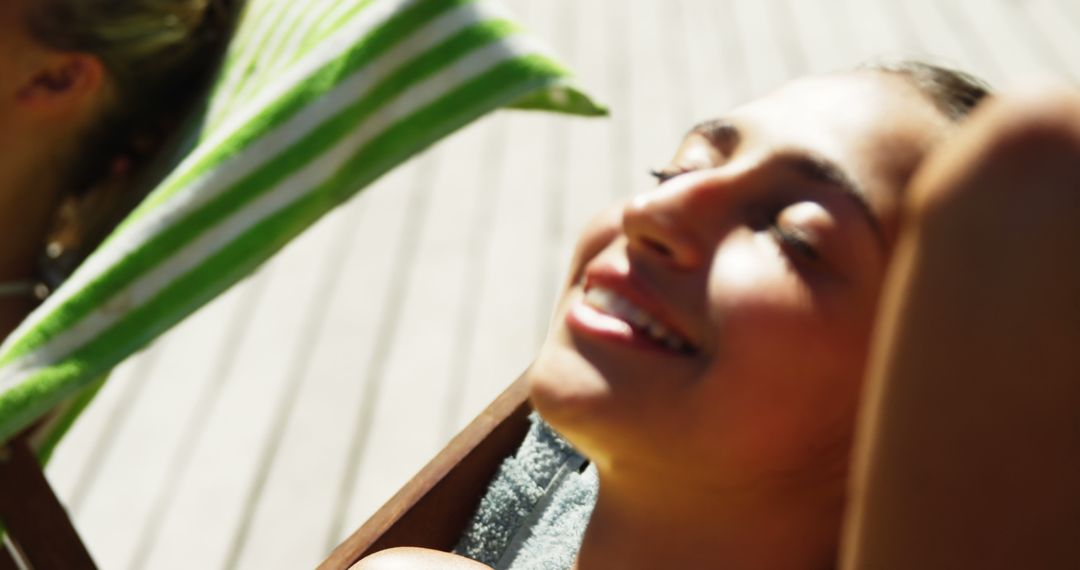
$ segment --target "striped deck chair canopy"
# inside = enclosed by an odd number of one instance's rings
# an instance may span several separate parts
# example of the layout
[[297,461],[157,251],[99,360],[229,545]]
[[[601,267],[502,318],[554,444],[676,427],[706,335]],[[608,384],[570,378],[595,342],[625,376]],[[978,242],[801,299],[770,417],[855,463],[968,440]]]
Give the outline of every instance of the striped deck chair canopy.
[[[491,110],[504,106],[598,116],[605,111],[574,87],[567,71],[494,3],[475,0],[249,0],[206,105],[187,130],[190,150],[92,256],[0,346],[0,441],[5,441],[61,403],[71,408],[65,415],[72,419],[111,368],[246,275],[320,217],[420,150]],[[70,420],[60,419],[38,447],[45,457]]]

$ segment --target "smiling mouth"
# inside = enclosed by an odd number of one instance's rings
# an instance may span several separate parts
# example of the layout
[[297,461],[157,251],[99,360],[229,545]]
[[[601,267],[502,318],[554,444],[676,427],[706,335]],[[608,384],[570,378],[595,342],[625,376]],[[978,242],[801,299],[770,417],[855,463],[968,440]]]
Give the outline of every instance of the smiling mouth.
[[697,352],[691,343],[661,323],[653,316],[613,290],[599,286],[594,286],[586,290],[583,301],[585,305],[626,322],[635,332],[645,336],[654,343],[670,350],[689,355]]

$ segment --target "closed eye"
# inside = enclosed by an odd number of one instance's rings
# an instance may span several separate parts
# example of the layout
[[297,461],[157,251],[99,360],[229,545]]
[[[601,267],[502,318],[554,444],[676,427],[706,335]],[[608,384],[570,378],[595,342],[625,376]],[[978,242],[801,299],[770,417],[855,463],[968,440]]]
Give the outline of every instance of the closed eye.
[[664,169],[651,169],[650,174],[656,179],[658,184],[662,184],[670,180],[693,170],[689,168],[666,168]]
[[784,249],[792,251],[810,261],[816,261],[820,259],[820,254],[811,243],[804,233],[794,228],[784,229],[775,221],[770,224],[768,229],[770,233]]

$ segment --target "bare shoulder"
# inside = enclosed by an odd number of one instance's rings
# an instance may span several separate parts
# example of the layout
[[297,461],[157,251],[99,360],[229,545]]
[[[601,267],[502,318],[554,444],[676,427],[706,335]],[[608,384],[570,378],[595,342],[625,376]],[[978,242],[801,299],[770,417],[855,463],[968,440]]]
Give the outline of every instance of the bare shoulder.
[[350,570],[490,570],[489,566],[464,557],[449,553],[430,549],[411,547],[399,547],[381,551],[365,558],[352,566]]

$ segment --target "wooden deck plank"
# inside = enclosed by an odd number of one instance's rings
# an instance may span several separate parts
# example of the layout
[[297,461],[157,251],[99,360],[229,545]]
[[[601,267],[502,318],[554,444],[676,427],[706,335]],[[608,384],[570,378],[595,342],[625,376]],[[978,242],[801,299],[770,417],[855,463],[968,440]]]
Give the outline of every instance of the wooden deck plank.
[[447,372],[454,355],[456,322],[468,261],[463,254],[467,252],[484,170],[485,139],[491,132],[482,124],[473,126],[449,140],[434,160],[434,169],[423,191],[429,192],[430,204],[420,219],[417,251],[408,280],[400,284],[404,297],[399,313],[393,316],[398,322],[384,365],[370,381],[380,382],[382,387],[367,430],[361,434],[363,451],[358,472],[353,475],[351,504],[337,539],[362,522],[450,438],[442,430],[442,403],[448,396]]
[[1073,0],[1056,0],[1055,2],[1061,11],[1066,14],[1071,25],[1075,32],[1076,33],[1080,34],[1080,6]]
[[114,370],[108,382],[102,388],[92,403],[77,421],[78,428],[73,427],[61,441],[47,467],[46,474],[58,496],[66,502],[69,509],[75,510],[72,499],[78,488],[86,486],[86,474],[89,466],[101,453],[98,449],[100,440],[108,429],[109,423],[124,399],[128,391],[143,375],[134,373],[141,363],[148,360],[143,351]]
[[793,75],[783,51],[778,35],[776,22],[771,21],[769,8],[762,2],[733,2],[731,16],[740,38],[744,45],[742,52],[747,59],[747,67],[750,84],[749,98],[759,96],[776,88]]
[[[488,221],[486,235],[476,235],[473,250],[478,259],[471,285],[473,296],[462,300],[472,306],[466,340],[461,357],[451,375],[457,390],[444,421],[444,431],[450,435],[462,428],[519,374],[532,359],[544,332],[549,299],[553,295],[559,243],[557,234],[565,222],[560,199],[566,191],[565,144],[561,149],[557,142],[565,141],[570,118],[559,118],[546,127],[541,117],[518,117],[500,114],[488,179],[491,197],[484,214]],[[532,3],[521,12],[524,23],[542,35],[553,50],[577,68],[574,33],[583,25],[579,18],[580,4],[564,10],[550,4]],[[508,162],[524,138],[531,149],[524,164]],[[535,208],[536,221],[522,228],[505,222],[520,219],[529,208]],[[537,276],[523,287],[518,274],[531,274]]]
[[903,55],[907,58],[922,59],[932,59],[936,55],[928,50],[925,40],[919,32],[920,24],[912,19],[905,2],[894,2],[887,0],[872,0],[881,16],[893,29],[898,43],[903,51]]
[[1070,26],[1070,17],[1060,2],[1052,0],[1032,0],[1011,6],[1012,10],[1019,12],[1019,18],[1025,25],[1025,34],[1040,45],[1040,53],[1053,62],[1054,69],[1064,78],[1071,79],[1074,83],[1080,81],[1080,26]]
[[957,36],[967,47],[971,54],[973,68],[982,69],[981,75],[999,86],[1005,85],[1011,79],[1010,74],[1017,71],[1008,69],[1002,56],[996,48],[996,41],[979,32],[980,22],[969,19],[958,0],[945,3],[930,3],[930,8],[939,12],[948,24],[951,32]]
[[1059,75],[1052,62],[1040,53],[1032,35],[1017,20],[1019,15],[1012,11],[1012,2],[987,2],[983,0],[955,0],[956,7],[971,24],[971,34],[978,37],[982,45],[991,53],[998,66],[1007,71],[1006,79],[1010,84],[1027,83],[1033,80],[1043,80]]
[[[543,268],[538,261],[543,252],[542,244],[544,196],[550,173],[544,168],[548,157],[551,126],[538,115],[506,115],[499,118],[497,137],[506,149],[515,149],[500,157],[488,173],[494,185],[488,234],[480,252],[482,271],[475,293],[481,301],[476,307],[467,357],[463,371],[459,417],[449,420],[459,426],[464,414],[491,401],[491,393],[503,388],[529,364],[540,342],[539,330],[543,325],[537,318]],[[366,512],[371,512],[380,505],[377,500],[363,505]]]
[[[337,228],[338,252],[323,269],[320,280],[324,285],[324,300],[313,316],[315,326],[306,342],[311,353],[295,361],[289,374],[302,380],[274,450],[265,454],[259,486],[248,490],[247,523],[238,529],[229,559],[235,567],[309,567],[324,556],[340,493],[340,478],[344,472],[358,414],[368,386],[364,371],[378,343],[379,326],[392,283],[379,276],[392,274],[408,212],[410,172],[401,170],[349,208],[349,214]],[[292,536],[287,542],[279,539],[283,536]]]
[[696,0],[672,0],[672,13],[678,24],[678,52],[669,57],[680,60],[679,74],[686,113],[682,118],[682,129],[687,129],[695,123],[708,117],[716,116],[729,106],[730,90],[711,91],[709,87],[717,82],[715,78],[727,76],[722,58],[717,58],[719,51],[714,33],[704,31],[709,25],[707,8]]
[[[565,153],[562,172],[556,173],[563,188],[560,207],[562,220],[561,234],[556,263],[556,284],[563,281],[577,238],[589,220],[600,210],[613,204],[619,194],[614,185],[615,175],[614,129],[610,121],[578,118],[559,122],[553,144],[562,146]],[[611,59],[611,36],[618,32],[605,25],[607,11],[603,2],[577,2],[570,14],[574,19],[573,34],[569,41],[573,45],[565,48],[568,57],[589,88],[605,101],[609,101],[614,73],[609,67]]]
[[670,67],[671,51],[666,48],[673,43],[671,31],[658,26],[665,5],[651,0],[628,0],[622,24],[612,36],[617,42],[616,50],[623,50],[627,57],[615,65],[624,65],[628,84],[619,108],[615,108],[612,117],[613,125],[623,143],[617,151],[625,158],[625,169],[617,182],[622,197],[637,194],[651,187],[654,182],[645,175],[650,168],[663,163],[669,158],[674,143],[681,138],[692,119],[685,109],[677,109],[675,103],[680,102],[685,107],[684,100],[671,94],[679,87],[674,83],[677,67]]
[[[192,426],[196,424],[200,406],[212,402],[216,391],[211,384],[216,360],[213,356],[222,350],[228,330],[226,322],[246,300],[247,287],[238,287],[237,294],[222,298],[221,311],[206,311],[185,322],[142,358],[135,370],[136,379],[143,387],[125,414],[114,416],[118,428],[105,433],[95,451],[95,462],[85,471],[88,487],[73,497],[80,528],[86,528],[85,537],[100,565],[123,568],[131,565],[138,549],[138,540],[152,516],[156,501],[176,464],[183,461],[175,455]],[[205,358],[193,358],[193,354],[205,355]]]
[[[447,395],[441,406],[439,422],[433,426],[443,438],[449,438],[458,431],[504,388],[510,376],[498,371],[488,375],[478,375],[470,367],[478,349],[485,360],[500,360],[497,355],[491,356],[489,340],[479,333],[479,312],[489,302],[484,287],[485,276],[502,269],[497,265],[492,265],[485,253],[488,243],[495,239],[496,211],[501,191],[498,177],[493,175],[504,162],[508,152],[506,135],[508,125],[505,117],[496,116],[485,125],[484,141],[478,146],[483,159],[478,168],[476,211],[469,232],[464,278],[456,306],[457,314],[454,320],[453,345],[450,362],[446,371]],[[482,386],[472,407],[468,401],[470,387]],[[508,314],[504,313],[500,317],[501,333],[510,328],[505,325]]]
[[798,37],[792,11],[788,9],[784,0],[763,0],[761,4],[763,9],[763,13],[769,21],[773,30],[773,36],[783,60],[786,73],[784,81],[797,77],[805,75],[810,72],[810,61]]
[[204,394],[214,358],[192,358],[193,354],[212,355],[223,346],[217,333],[232,315],[236,304],[244,299],[250,288],[246,284],[238,287],[186,321],[121,368],[121,382],[114,387],[124,388],[126,401],[97,400],[76,425],[72,435],[61,443],[50,471],[78,469],[79,478],[76,485],[58,487],[59,496],[71,506],[80,529],[99,563],[107,567],[127,567],[136,549],[138,536],[154,506],[154,498],[171,465],[178,444],[190,422],[186,420],[199,401],[213,400]]
[[[547,173],[547,185],[540,195],[544,202],[542,211],[543,215],[538,238],[540,250],[538,259],[540,279],[534,306],[536,326],[536,344],[538,348],[546,336],[553,308],[561,291],[561,278],[565,263],[562,258],[565,236],[565,215],[563,204],[566,194],[575,190],[568,176],[570,149],[568,143],[570,131],[570,120],[552,121],[549,127]],[[538,31],[551,42],[557,53],[568,61],[572,61],[576,50],[575,39],[575,29],[580,23],[573,10],[559,7],[552,3],[538,3],[545,8],[538,16]],[[462,425],[468,422],[468,418],[461,418]],[[535,348],[529,361],[535,357]],[[510,375],[502,383],[509,382]]]
[[[325,220],[292,244],[260,273],[266,281],[255,309],[247,321],[233,360],[225,375],[216,379],[221,385],[219,395],[193,439],[189,464],[185,465],[175,486],[168,494],[169,501],[156,534],[146,534],[135,567],[222,567],[230,550],[233,536],[242,516],[246,492],[254,482],[259,469],[259,451],[273,432],[276,412],[290,393],[289,365],[301,343],[308,307],[322,289],[316,279],[319,263],[330,242],[332,225],[340,211]],[[228,464],[227,471],[209,467]]]
[[802,52],[810,73],[822,73],[849,70],[864,62],[868,57],[857,48],[858,41],[855,35],[850,17],[846,18],[841,14],[842,6],[839,0],[829,0],[811,5],[797,0],[788,0],[791,34],[800,40],[795,48]]
[[[616,158],[628,165],[632,159],[633,149],[636,143],[630,120],[632,115],[630,111],[632,86],[632,56],[626,48],[626,37],[630,19],[626,4],[621,0],[597,0],[606,17],[608,58],[607,64],[609,71],[609,88],[605,101],[610,107],[610,113],[605,122],[611,126],[611,151]],[[617,163],[612,173],[613,178],[612,183],[618,197],[625,197],[633,193],[633,179],[630,168],[622,168]]]
[[851,66],[853,57],[850,45],[852,40],[846,33],[848,28],[837,22],[837,16],[832,10],[826,10],[821,2],[813,3],[797,0],[787,0],[786,8],[793,23],[794,37],[798,39],[800,48],[804,50],[809,70],[813,72],[826,72],[845,69]]
[[342,452],[345,460],[343,470],[333,475],[338,493],[325,543],[328,552],[343,533],[347,532],[346,521],[356,488],[357,474],[367,451],[365,447],[383,387],[384,373],[388,358],[397,337],[398,316],[405,299],[403,283],[408,280],[418,248],[419,224],[428,203],[428,193],[423,190],[432,186],[433,158],[436,153],[429,152],[419,158],[412,167],[406,170],[409,176],[408,184],[397,192],[404,199],[402,211],[394,228],[386,227],[384,231],[396,233],[398,242],[392,253],[392,262],[387,271],[389,287],[381,305],[375,325],[375,333],[368,357],[357,371],[365,384],[347,428],[348,441]]
[[691,42],[683,13],[688,9],[687,2],[680,0],[674,0],[655,9],[655,3],[647,3],[646,6],[653,7],[652,12],[646,12],[648,19],[652,20],[656,35],[653,47],[665,72],[663,105],[671,107],[671,119],[676,130],[676,134],[680,136],[699,118],[695,113],[695,95],[689,87],[691,83],[691,75],[688,63]]
[[724,113],[734,104],[743,102],[749,99],[753,90],[749,68],[750,58],[746,52],[750,48],[742,40],[737,24],[731,16],[732,0],[724,0],[720,2],[710,2],[706,0],[704,5],[698,5],[706,31],[712,27],[711,35],[716,38],[716,46],[711,53],[724,71],[719,78],[724,84],[714,86],[726,99],[729,104],[722,109],[707,108],[706,113]]
[[935,61],[971,72],[992,81],[997,81],[1000,77],[993,65],[980,58],[977,47],[963,37],[962,31],[953,26],[937,2],[933,0],[911,0],[907,2],[895,3],[893,9],[900,24],[906,27],[921,47],[923,53],[932,55]]
[[848,29],[854,41],[850,44],[853,49],[855,58],[860,61],[877,57],[900,58],[909,53],[910,46],[903,41],[901,30],[889,19],[882,2],[863,0],[843,0],[843,10],[848,20]]
[[[505,201],[532,207],[532,215],[523,209],[516,210],[518,219],[536,216],[536,224],[529,226],[531,231],[516,233],[523,247],[536,252],[532,260],[537,277],[534,289],[526,289],[530,295],[521,297],[522,312],[531,306],[533,317],[531,324],[533,342],[528,348],[527,359],[530,363],[547,331],[547,326],[554,300],[559,270],[555,261],[563,219],[560,199],[566,190],[563,185],[566,157],[565,135],[568,123],[565,117],[553,121],[551,117],[533,114],[529,119],[538,133],[542,127],[547,147],[546,159],[539,155],[531,158],[544,175],[538,180],[538,189],[527,196],[510,194]],[[574,49],[572,40],[575,21],[571,4],[552,2],[529,2],[527,11],[523,11],[523,21],[541,37],[560,58],[573,57]],[[523,368],[515,364],[513,371],[497,380],[492,398],[514,380]],[[504,332],[520,325],[513,319],[507,319]],[[496,353],[484,358],[499,358]]]
[[[246,496],[242,513],[233,533],[224,567],[248,566],[253,555],[256,565],[281,564],[288,566],[307,565],[322,549],[322,542],[316,530],[329,524],[333,507],[332,496],[336,490],[310,475],[324,468],[333,473],[331,466],[343,464],[344,434],[351,406],[343,406],[348,395],[357,393],[359,385],[350,390],[345,377],[330,375],[336,382],[332,387],[340,404],[328,399],[315,400],[323,406],[317,411],[333,423],[322,421],[315,430],[301,422],[310,417],[303,406],[324,380],[308,371],[311,360],[325,342],[338,338],[349,338],[352,330],[364,329],[367,323],[357,320],[350,323],[348,331],[342,328],[321,334],[332,321],[330,308],[335,289],[341,286],[341,260],[348,258],[351,244],[348,239],[366,211],[362,202],[347,208],[335,222],[333,230],[334,237],[323,255],[317,278],[321,290],[307,310],[306,320],[287,371],[289,385],[275,412],[270,435],[262,443],[254,479],[245,491]],[[265,536],[268,531],[280,537],[289,533],[287,527],[311,529],[289,541],[274,541]],[[347,369],[351,357],[346,353],[338,353],[335,361]],[[374,279],[377,285],[388,286],[385,279]],[[327,446],[326,441],[339,444]]]

